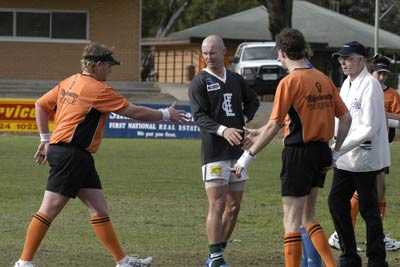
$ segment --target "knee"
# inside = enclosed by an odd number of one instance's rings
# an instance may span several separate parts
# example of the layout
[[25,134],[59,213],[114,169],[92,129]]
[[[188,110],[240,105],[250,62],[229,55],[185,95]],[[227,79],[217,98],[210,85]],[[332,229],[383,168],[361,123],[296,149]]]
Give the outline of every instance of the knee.
[[343,206],[343,202],[340,197],[339,197],[334,194],[329,194],[328,199],[328,206],[330,211],[332,212]]
[[90,216],[91,218],[100,217],[107,217],[109,216],[107,210],[91,210],[90,212]]
[[362,217],[367,220],[369,219],[373,219],[373,218],[381,220],[379,209],[376,204],[376,206],[369,206],[368,208],[364,206],[360,206],[360,207],[359,211]]
[[51,221],[53,221],[55,218],[63,208],[65,206],[65,202],[61,200],[52,200],[54,201],[44,203],[41,205],[38,211],[39,213],[43,214]]
[[210,202],[209,207],[210,211],[216,213],[222,213],[224,211],[225,207],[225,200],[223,198],[219,198]]
[[240,203],[230,203],[228,204],[227,202],[227,206],[226,204],[225,210],[228,215],[228,216],[233,217],[237,217],[238,214],[240,210]]

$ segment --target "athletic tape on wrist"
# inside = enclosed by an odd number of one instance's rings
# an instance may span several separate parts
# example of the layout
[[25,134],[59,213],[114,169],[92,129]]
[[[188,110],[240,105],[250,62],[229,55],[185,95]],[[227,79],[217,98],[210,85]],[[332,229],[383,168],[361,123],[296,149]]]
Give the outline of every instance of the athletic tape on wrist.
[[247,167],[251,161],[255,159],[255,156],[252,156],[249,151],[245,150],[247,151],[244,151],[244,152],[239,159],[238,158],[237,165],[238,165],[244,168],[248,168]]
[[51,140],[50,139],[51,134],[49,133],[40,133],[40,141],[43,143],[47,143]]
[[170,119],[170,113],[168,108],[163,108],[165,109],[159,109],[159,110],[162,114],[162,120],[165,121],[169,121]]

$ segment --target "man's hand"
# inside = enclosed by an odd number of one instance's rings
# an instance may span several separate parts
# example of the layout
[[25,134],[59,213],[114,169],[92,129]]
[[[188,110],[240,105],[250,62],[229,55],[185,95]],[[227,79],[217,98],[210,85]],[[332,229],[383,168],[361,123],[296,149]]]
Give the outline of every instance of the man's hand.
[[244,127],[244,131],[245,135],[244,139],[242,143],[242,148],[245,150],[249,149],[255,141],[256,138],[260,133],[259,129],[252,129]]
[[247,151],[244,151],[240,158],[239,158],[234,166],[234,171],[236,176],[240,177],[241,174],[243,170],[247,170],[249,164],[254,158],[255,160],[255,156],[251,155],[249,151],[245,150]]
[[48,163],[47,162],[47,154],[49,143],[47,142],[41,142],[38,146],[36,153],[34,154],[34,158],[35,162],[39,164],[39,165]]
[[341,155],[338,151],[333,150],[332,153],[332,167],[336,167],[336,162]]
[[228,141],[231,146],[238,145],[240,145],[242,140],[242,137],[241,133],[243,133],[243,130],[234,128],[226,128],[223,132],[223,137]]
[[180,123],[189,121],[189,118],[186,117],[186,112],[181,110],[176,110],[175,108],[176,102],[175,102],[168,107],[169,116],[170,121],[175,122],[176,122]]

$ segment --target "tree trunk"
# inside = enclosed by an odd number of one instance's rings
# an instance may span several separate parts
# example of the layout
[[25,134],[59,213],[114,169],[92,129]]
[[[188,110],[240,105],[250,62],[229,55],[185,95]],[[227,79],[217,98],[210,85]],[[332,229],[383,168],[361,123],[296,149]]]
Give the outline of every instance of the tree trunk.
[[273,40],[275,40],[275,36],[283,29],[287,27],[292,27],[292,20],[293,0],[267,0],[259,1],[267,8],[269,16],[269,30],[271,34]]
[[[168,7],[168,10],[164,17],[156,34],[155,38],[165,37],[169,32],[178,19],[181,17],[185,10],[192,2],[192,0],[179,1],[175,0],[170,0]],[[144,58],[142,62],[141,75],[141,80],[144,81],[151,79],[155,79],[155,77],[151,77],[155,74],[154,67],[155,47],[150,47],[148,54]]]

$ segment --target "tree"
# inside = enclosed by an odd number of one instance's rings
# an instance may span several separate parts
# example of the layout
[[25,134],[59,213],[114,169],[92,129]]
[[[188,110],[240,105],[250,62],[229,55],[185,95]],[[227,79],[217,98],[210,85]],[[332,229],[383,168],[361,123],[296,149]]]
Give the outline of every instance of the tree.
[[[184,0],[180,1],[176,0],[169,0],[167,7],[159,25],[158,29],[155,35],[156,38],[165,37],[169,32],[176,22],[182,15],[187,7],[192,3],[192,0]],[[141,74],[141,80],[146,81],[151,73],[153,72],[154,68],[154,47],[151,47],[147,54],[144,58],[142,63]],[[154,9],[154,4],[150,6]],[[161,8],[158,4],[158,8]],[[153,16],[155,14],[150,14]]]
[[[375,0],[306,0],[309,2],[322,6],[326,8],[331,8],[339,4],[339,9],[338,11],[342,14],[373,25],[375,23],[374,19],[375,7]],[[379,0],[380,6],[380,14],[388,13],[384,17],[380,22],[380,26],[381,28],[392,32],[400,35],[400,4],[398,0]]]
[[[260,5],[258,0],[239,0],[237,1],[227,0],[154,0],[152,1],[143,1],[143,6],[142,10],[143,18],[143,27],[142,31],[144,37],[153,37],[157,38],[167,36],[170,32],[182,30],[200,24],[247,9]],[[154,47],[144,51],[146,54],[143,58],[142,64],[141,77],[142,81],[148,80],[149,75],[154,69]]]
[[272,36],[273,40],[275,40],[275,36],[283,29],[287,27],[292,27],[292,20],[293,0],[263,0],[258,1],[267,8],[269,16],[269,29]]

